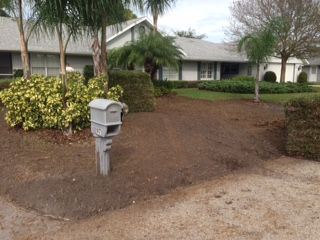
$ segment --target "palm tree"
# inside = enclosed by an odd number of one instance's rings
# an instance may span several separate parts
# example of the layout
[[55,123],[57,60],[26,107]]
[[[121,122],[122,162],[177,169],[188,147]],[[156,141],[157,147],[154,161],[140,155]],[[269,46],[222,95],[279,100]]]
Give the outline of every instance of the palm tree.
[[147,35],[142,35],[139,40],[136,41],[117,49],[111,50],[109,57],[109,62],[112,68],[113,67],[132,68],[132,66],[144,66],[145,72],[149,74],[152,80],[155,80],[157,71],[161,66],[168,66],[178,68],[179,62],[181,58],[182,54],[180,50],[174,43],[174,39],[170,37],[163,37],[160,33],[156,32],[152,32]]
[[105,76],[107,81],[106,82],[105,90],[108,91],[107,57],[107,33],[106,29],[107,25],[121,22],[126,18],[126,14],[128,14],[128,7],[135,7],[142,10],[143,4],[142,0],[74,0],[73,8],[78,9],[80,22],[84,26],[86,26],[86,29],[92,38],[93,39],[91,49],[92,47],[95,74],[99,76]]
[[267,62],[269,58],[274,52],[275,47],[276,43],[276,40],[274,36],[270,27],[266,27],[266,28],[257,33],[248,35],[240,39],[238,46],[238,52],[245,50],[247,57],[251,63],[256,64],[257,68],[255,86],[255,103],[260,101],[259,91],[260,73],[260,64]]
[[177,0],[145,0],[145,6],[146,10],[152,14],[153,18],[153,25],[154,31],[157,31],[158,29],[158,20],[159,16],[163,15],[168,9],[170,9],[175,2]]
[[28,42],[34,29],[34,27],[37,22],[34,18],[33,9],[33,0],[0,0],[0,16],[13,17],[16,21],[19,32],[20,43],[21,55],[21,60],[23,68],[23,75],[25,79],[30,78],[31,74],[31,70],[29,53],[28,48]]

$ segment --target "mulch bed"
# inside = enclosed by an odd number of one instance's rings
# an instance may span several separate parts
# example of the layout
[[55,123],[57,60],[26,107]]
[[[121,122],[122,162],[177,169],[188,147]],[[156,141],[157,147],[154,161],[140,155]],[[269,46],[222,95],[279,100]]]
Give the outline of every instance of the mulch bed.
[[121,134],[114,138],[111,155],[112,167],[112,174],[106,178],[95,176],[94,142],[89,129],[76,134],[71,138],[64,137],[61,132],[48,130],[29,132],[8,128],[4,120],[4,111],[0,111],[0,194],[5,195],[22,207],[34,209],[41,213],[73,219],[81,219],[96,215],[101,212],[125,207],[131,204],[164,194],[178,187],[197,183],[239,170],[246,170],[266,160],[278,157],[284,153],[284,146],[283,109],[280,105],[266,104],[257,104],[247,101],[225,102],[206,102],[171,96],[158,99],[156,111],[152,113],[131,113],[125,119]]

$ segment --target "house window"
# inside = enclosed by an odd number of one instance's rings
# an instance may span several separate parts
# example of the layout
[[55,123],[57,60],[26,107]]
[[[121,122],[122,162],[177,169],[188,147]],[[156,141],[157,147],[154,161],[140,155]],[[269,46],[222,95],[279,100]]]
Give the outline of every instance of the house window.
[[211,63],[201,63],[201,65],[200,76],[201,80],[209,80],[213,79],[213,64]]
[[312,66],[312,74],[316,74],[317,72],[317,67],[316,66]]
[[11,53],[0,53],[0,75],[11,75],[12,73],[12,58]]
[[222,79],[229,79],[235,76],[239,75],[239,64],[237,63],[223,63],[221,67],[221,75]]
[[179,75],[178,70],[174,68],[164,67],[163,66],[162,79],[165,80],[179,80]]
[[40,54],[32,54],[31,57],[32,74],[39,74],[49,76],[58,76],[60,72],[60,66],[59,57],[58,55]]

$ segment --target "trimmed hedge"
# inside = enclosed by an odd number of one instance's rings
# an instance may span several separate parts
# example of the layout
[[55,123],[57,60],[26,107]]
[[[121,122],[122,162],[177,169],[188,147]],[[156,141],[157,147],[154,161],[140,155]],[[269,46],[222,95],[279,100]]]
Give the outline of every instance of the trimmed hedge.
[[285,105],[286,121],[287,138],[286,145],[286,149],[288,154],[294,156],[299,156],[316,160],[320,161],[320,96],[309,98],[300,98],[294,99],[290,101]]
[[155,105],[154,88],[151,80],[149,75],[145,73],[138,71],[111,71],[109,74],[109,88],[114,86],[119,85],[123,88],[124,92],[122,99],[122,101],[128,105],[130,112],[150,112],[155,110]]
[[[254,93],[255,86],[255,82],[251,81],[227,80],[223,80],[219,81],[215,81],[207,82],[199,84],[199,90],[206,90],[218,92],[241,93],[245,93],[247,94]],[[304,84],[284,83],[272,83],[261,81],[260,84],[260,93],[268,93],[272,94],[281,93],[291,93],[310,92],[314,92],[313,88],[309,86]]]
[[307,83],[308,81],[308,77],[307,73],[303,72],[301,72],[298,77],[297,82],[300,83]]
[[154,86],[157,87],[163,87],[169,89],[187,88],[198,88],[198,86],[201,82],[202,83],[207,81],[173,81],[167,80],[169,81],[161,80],[155,80],[157,81],[153,81]]
[[268,71],[264,74],[264,78],[263,80],[267,82],[274,83],[276,82],[277,78],[276,74],[272,71]]

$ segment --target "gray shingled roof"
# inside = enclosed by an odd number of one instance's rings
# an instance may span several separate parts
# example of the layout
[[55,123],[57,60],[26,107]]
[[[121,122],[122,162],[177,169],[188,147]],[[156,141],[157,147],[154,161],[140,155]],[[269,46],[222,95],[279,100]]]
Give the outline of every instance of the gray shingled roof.
[[314,57],[309,59],[308,60],[308,64],[305,65],[320,65],[320,57]]
[[235,46],[227,43],[214,43],[202,40],[181,37],[177,37],[175,40],[176,44],[182,49],[185,54],[183,57],[184,60],[203,61],[211,61],[234,62],[248,62],[248,61],[245,55],[238,53],[238,52]]
[[[20,51],[19,34],[16,22],[10,18],[0,17],[0,51]],[[32,35],[29,41],[29,52],[34,52],[59,53],[59,47],[58,40],[56,35],[50,36],[45,35],[47,34],[42,34],[38,37]],[[91,39],[88,37],[84,37],[76,41],[71,40],[67,48],[67,54],[87,55],[91,55],[92,53],[90,46],[91,46]],[[140,18],[132,20],[125,22],[118,26],[111,26],[107,28],[107,35],[108,39],[112,37],[119,32],[129,26],[142,19]]]

